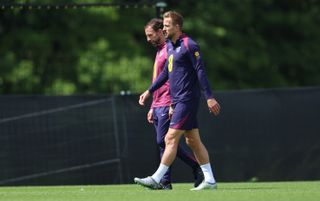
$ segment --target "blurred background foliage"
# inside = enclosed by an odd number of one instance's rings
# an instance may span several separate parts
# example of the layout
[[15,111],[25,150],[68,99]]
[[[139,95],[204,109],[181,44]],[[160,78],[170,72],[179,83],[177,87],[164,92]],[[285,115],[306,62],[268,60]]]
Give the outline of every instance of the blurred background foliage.
[[[140,93],[150,85],[155,49],[147,44],[144,34],[144,26],[147,21],[157,15],[154,7],[146,6],[125,8],[113,7],[66,9],[0,9],[0,94],[38,94],[59,95],[82,94],[116,94],[122,91],[129,91],[133,93]],[[202,51],[207,73],[213,89],[218,90],[230,90],[253,88],[295,87],[320,85],[320,4],[318,0],[225,0],[179,1],[167,0],[167,10],[177,10],[185,16],[184,31],[198,42]],[[47,0],[43,1],[11,0],[0,3],[93,3],[97,2],[118,3],[137,3],[141,5],[158,1],[117,1],[79,0],[67,1]]]

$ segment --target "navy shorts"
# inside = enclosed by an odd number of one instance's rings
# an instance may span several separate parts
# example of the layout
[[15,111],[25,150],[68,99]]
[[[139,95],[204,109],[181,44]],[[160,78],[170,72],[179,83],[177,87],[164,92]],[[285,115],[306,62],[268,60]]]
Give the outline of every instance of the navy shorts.
[[184,102],[179,102],[173,105],[174,110],[173,113],[170,124],[170,128],[174,129],[183,130],[191,130],[197,128],[198,128],[197,115],[199,104],[199,99],[194,99]]

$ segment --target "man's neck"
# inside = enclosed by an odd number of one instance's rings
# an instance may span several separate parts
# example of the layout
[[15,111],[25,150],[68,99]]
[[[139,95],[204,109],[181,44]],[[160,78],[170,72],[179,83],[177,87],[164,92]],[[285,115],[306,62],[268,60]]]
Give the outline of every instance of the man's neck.
[[159,49],[160,49],[164,46],[166,42],[165,43],[165,39],[163,39],[163,41],[162,39],[157,47]]
[[178,39],[179,39],[182,34],[182,32],[179,32],[176,34],[175,35],[172,39],[171,41],[175,44]]

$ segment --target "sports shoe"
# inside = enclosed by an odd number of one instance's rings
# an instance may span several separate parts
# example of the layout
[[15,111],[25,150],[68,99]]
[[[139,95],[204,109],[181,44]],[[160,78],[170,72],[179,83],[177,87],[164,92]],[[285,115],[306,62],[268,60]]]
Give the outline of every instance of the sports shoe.
[[157,190],[172,190],[172,184],[171,183],[163,184],[165,183],[160,183],[160,184],[162,188],[160,189]]
[[172,186],[171,181],[170,181],[167,179],[162,178],[160,181],[160,184],[162,187],[163,188],[158,190],[172,190]]
[[194,187],[198,187],[202,182],[204,180],[204,176],[202,171],[200,167],[196,167],[198,168],[193,169],[194,181]]
[[158,183],[151,177],[149,176],[145,178],[134,178],[134,182],[142,186],[155,190],[161,189],[163,188],[160,183]]
[[211,189],[217,189],[217,184],[215,183],[211,183],[203,181],[198,187],[190,189],[192,191],[204,190]]

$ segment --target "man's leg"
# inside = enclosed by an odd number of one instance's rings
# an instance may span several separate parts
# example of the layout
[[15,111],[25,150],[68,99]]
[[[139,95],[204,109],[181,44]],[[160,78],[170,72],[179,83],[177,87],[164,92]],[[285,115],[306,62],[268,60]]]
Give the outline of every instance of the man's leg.
[[[169,127],[170,122],[169,115],[169,107],[156,107],[158,108],[154,108],[153,117],[154,115],[154,125],[156,130],[156,134],[157,142],[159,148],[160,154],[160,159],[162,158],[165,148],[165,137]],[[177,153],[177,157],[179,158],[185,163],[192,168],[193,175],[195,181],[194,186],[197,187],[203,180],[204,179],[202,171],[197,161],[193,155],[182,146],[178,145]],[[170,167],[163,177],[160,182],[164,188],[165,189],[172,189],[171,182],[171,167]]]
[[193,155],[194,154],[188,153],[190,152],[186,150],[183,146],[179,145],[178,146],[177,153],[177,157],[183,161],[185,163],[192,168],[200,167],[199,166],[199,165],[197,161]]
[[153,189],[157,189],[161,188],[160,181],[169,168],[169,167],[173,162],[176,156],[178,144],[179,144],[179,140],[184,132],[184,130],[178,130],[169,128],[168,132],[166,135],[165,139],[166,145],[164,153],[162,157],[161,162],[157,170],[151,177],[142,178],[134,178],[134,181],[139,184],[146,187]]
[[[154,125],[156,130],[156,134],[157,144],[159,149],[160,155],[160,159],[162,158],[165,148],[165,137],[169,127],[170,122],[169,115],[169,106],[165,107],[160,107],[154,108],[154,114],[153,112],[154,120]],[[171,169],[170,167],[163,177],[160,182],[164,190],[165,189],[172,189],[171,180]]]
[[178,147],[177,153],[177,157],[183,161],[185,163],[192,168],[192,172],[194,177],[194,187],[196,187],[203,181],[204,177],[201,169],[197,161],[193,155],[182,146],[180,144]]
[[209,159],[209,156],[206,148],[203,144],[200,137],[199,133],[199,129],[191,129],[193,130],[186,131],[185,136],[187,145],[192,149],[197,160],[204,174],[204,182],[200,184],[197,188],[191,189],[194,190],[211,189],[215,189],[216,187],[216,182],[214,178],[211,166]]
[[207,150],[203,144],[200,137],[199,133],[199,129],[193,129],[185,132],[186,143],[192,150],[199,164],[201,165],[209,163],[209,156]]
[[[163,155],[161,159],[161,165],[168,167],[172,164],[176,156],[177,152],[179,141],[182,135],[185,131],[184,130],[180,130],[169,128],[169,129],[165,137],[165,141],[166,145],[165,146],[165,150]],[[163,171],[158,169],[152,176],[154,180],[158,183],[165,173],[165,171],[163,174]]]

